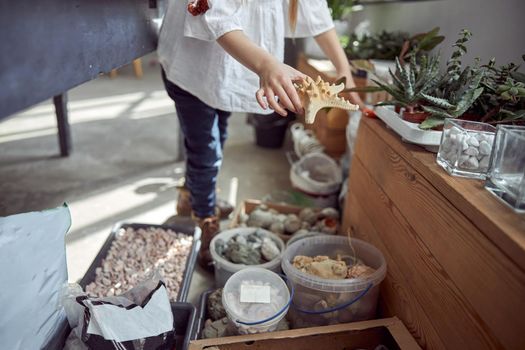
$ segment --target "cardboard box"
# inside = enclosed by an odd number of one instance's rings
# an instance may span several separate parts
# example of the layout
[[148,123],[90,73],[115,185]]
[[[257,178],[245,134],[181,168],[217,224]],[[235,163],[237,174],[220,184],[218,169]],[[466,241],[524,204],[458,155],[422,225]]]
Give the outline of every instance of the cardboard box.
[[326,349],[335,350],[358,349],[374,349],[379,345],[385,345],[388,349],[415,350],[420,348],[401,321],[397,317],[328,326],[258,334],[201,340],[192,341],[188,350],[278,350],[282,349],[291,350],[321,350]]

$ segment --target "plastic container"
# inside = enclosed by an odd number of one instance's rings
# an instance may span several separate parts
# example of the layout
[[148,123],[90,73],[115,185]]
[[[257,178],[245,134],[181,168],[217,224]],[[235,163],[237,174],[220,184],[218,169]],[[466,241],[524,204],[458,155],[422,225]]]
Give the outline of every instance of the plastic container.
[[304,156],[298,161],[291,166],[290,173],[290,179],[292,186],[312,198],[313,202],[316,207],[333,207],[337,206],[337,200],[342,181],[342,171],[335,161],[324,153],[312,153]]
[[[189,346],[189,342],[194,339],[196,330],[195,331],[196,321],[196,309],[193,305],[189,303],[176,302],[171,304],[171,308],[173,313],[175,332],[175,350],[187,350]],[[62,350],[71,331],[71,328],[66,320],[60,327],[55,334],[54,338],[47,344],[43,348],[43,350]]]
[[[292,306],[288,316],[293,328],[300,328],[314,326],[320,326],[372,319],[376,316],[376,310],[379,291],[379,285],[386,275],[386,262],[382,253],[376,248],[370,244],[358,239],[352,239],[353,251],[349,243],[349,239],[344,236],[332,236],[326,235],[302,239],[288,246],[283,256],[282,267],[290,283],[295,289]],[[338,280],[332,280],[324,279],[301,272],[292,265],[293,258],[298,255],[310,256],[325,255],[333,258],[337,255],[354,257],[354,250],[356,258],[377,271],[365,278]]]
[[[244,269],[235,273],[229,278],[224,287],[222,297],[223,305],[229,319],[239,334],[249,334],[276,331],[279,322],[286,314],[291,303],[290,293],[287,285],[279,275],[271,271],[261,268],[253,267]],[[255,302],[242,302],[243,296],[251,300]],[[254,296],[260,294],[257,298]]]
[[120,229],[124,229],[131,228],[135,230],[141,229],[146,229],[152,227],[170,230],[188,235],[193,236],[193,244],[187,259],[186,265],[183,276],[177,301],[186,301],[195,267],[196,260],[201,243],[200,239],[201,233],[200,228],[192,224],[184,224],[160,225],[133,223],[117,223],[114,226],[109,236],[100,250],[82,279],[79,281],[79,285],[85,290],[86,286],[95,280],[96,274],[96,268],[102,266],[102,261],[106,256],[116,236]]
[[[281,259],[285,249],[285,245],[282,239],[270,231],[258,228],[236,228],[234,229],[226,230],[215,236],[210,243],[210,251],[214,264],[216,288],[223,287],[228,279],[236,272],[249,267],[257,267],[270,270],[277,273],[281,273]],[[281,252],[274,260],[258,265],[235,264],[225,259],[216,252],[215,248],[217,240],[221,239],[226,242],[232,237],[238,234],[246,236],[256,231],[258,231],[271,238],[278,246]]]

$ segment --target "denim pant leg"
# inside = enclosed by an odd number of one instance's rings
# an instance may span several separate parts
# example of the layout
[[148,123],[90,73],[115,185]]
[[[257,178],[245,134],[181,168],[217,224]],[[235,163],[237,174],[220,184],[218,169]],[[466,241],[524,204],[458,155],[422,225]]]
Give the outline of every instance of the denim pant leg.
[[220,136],[221,149],[224,149],[224,145],[228,135],[227,133],[228,119],[231,114],[230,112],[220,111],[222,110],[217,110],[218,116],[218,124],[219,128]]
[[207,105],[194,96],[165,79],[166,89],[170,97],[174,100],[181,128],[184,136],[186,152],[186,183],[191,193],[192,199],[192,208],[196,216],[202,218],[213,216],[215,212],[216,195],[215,191],[217,178],[222,159],[222,149],[221,144],[225,142],[226,133],[223,138],[219,125],[220,115],[224,116],[221,125],[225,127],[224,122],[230,113],[219,111]]

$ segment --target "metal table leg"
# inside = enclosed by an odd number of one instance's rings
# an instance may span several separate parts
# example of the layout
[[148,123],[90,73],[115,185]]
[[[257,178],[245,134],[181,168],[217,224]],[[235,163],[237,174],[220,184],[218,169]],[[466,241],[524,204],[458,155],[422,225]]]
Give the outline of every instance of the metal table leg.
[[71,144],[71,138],[70,127],[68,119],[67,100],[67,91],[61,94],[53,97],[53,102],[55,106],[56,116],[57,118],[58,134],[60,150],[61,157],[68,157],[72,149]]

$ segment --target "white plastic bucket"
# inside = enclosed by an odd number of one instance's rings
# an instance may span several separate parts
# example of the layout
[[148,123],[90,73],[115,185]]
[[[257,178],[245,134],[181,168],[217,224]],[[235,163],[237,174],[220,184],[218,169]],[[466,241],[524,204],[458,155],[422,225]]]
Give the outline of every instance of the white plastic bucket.
[[[224,287],[222,295],[222,301],[227,315],[230,321],[235,327],[238,334],[248,334],[268,332],[276,330],[280,321],[286,314],[289,308],[291,302],[290,293],[287,285],[279,275],[266,269],[249,267],[235,273],[229,278]],[[242,287],[247,287],[251,289],[251,297],[254,298],[253,289],[265,288],[268,293],[268,299],[251,302],[241,301]]]
[[335,161],[324,153],[312,153],[304,156],[298,161],[292,164],[290,171],[290,180],[293,187],[310,196],[317,207],[333,207],[337,205],[337,199],[342,181],[342,173],[340,168]]
[[[229,277],[238,271],[250,267],[257,267],[270,270],[277,273],[281,273],[281,261],[285,248],[285,244],[283,240],[272,232],[259,228],[249,228],[237,228],[224,231],[215,236],[210,243],[210,252],[214,263],[215,277],[215,283],[217,288],[224,286]],[[217,240],[222,239],[225,243],[232,237],[238,234],[246,236],[255,232],[258,231],[270,238],[276,243],[280,250],[280,254],[273,260],[259,265],[249,265],[232,263],[218,254],[215,248]]]
[[377,270],[368,277],[362,278],[339,280],[332,280],[324,279],[301,272],[292,265],[293,258],[298,255],[311,256],[324,255],[334,258],[338,253],[342,256],[354,256],[347,237],[326,235],[306,238],[300,240],[288,246],[282,258],[282,268],[289,281],[295,289],[295,293],[288,317],[292,324],[293,328],[309,327],[351,322],[371,319],[375,317],[379,290],[379,285],[386,275],[386,262],[382,253],[376,248],[370,244],[358,239],[351,239],[355,252],[355,256],[365,264]]

